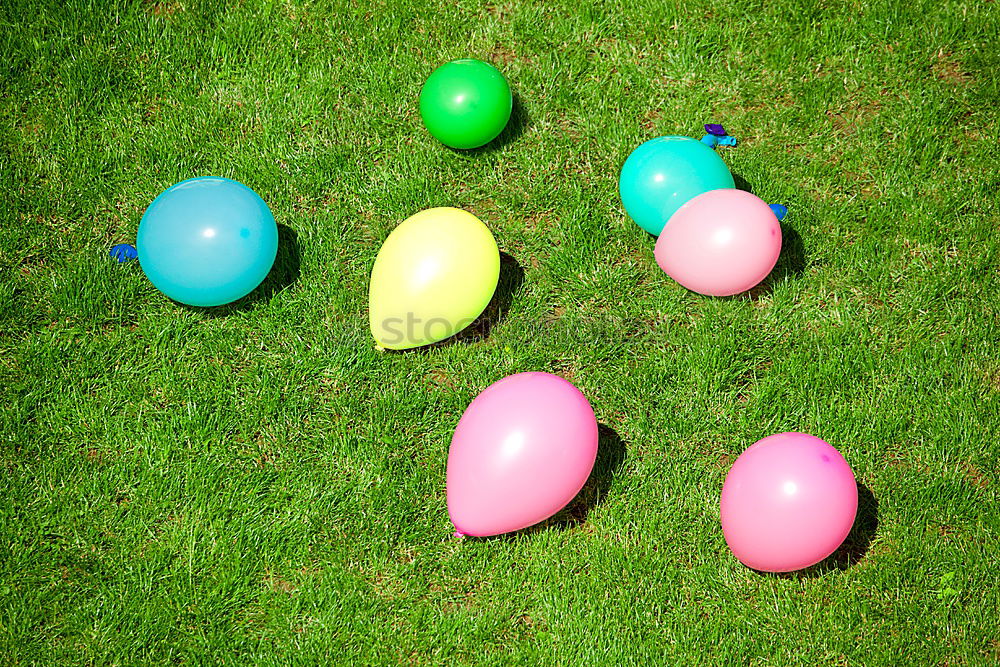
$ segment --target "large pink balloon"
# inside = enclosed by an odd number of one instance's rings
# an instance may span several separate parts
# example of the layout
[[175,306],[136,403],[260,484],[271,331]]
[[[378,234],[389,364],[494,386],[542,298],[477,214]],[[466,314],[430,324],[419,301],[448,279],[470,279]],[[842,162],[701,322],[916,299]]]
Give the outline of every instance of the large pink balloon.
[[734,189],[721,189],[703,193],[689,200],[671,216],[655,246],[656,261],[663,270],[684,287],[702,294],[717,296],[727,296],[746,291],[760,283],[773,269],[780,253],[782,240],[780,225],[775,215],[765,202],[751,193]]
[[840,546],[852,528],[858,504],[857,485],[851,468],[836,449],[821,439],[804,433],[788,432],[766,437],[745,450],[734,463],[725,481],[721,496],[721,518],[723,534],[734,555],[747,566],[761,571],[784,572],[802,569],[824,560]]
[[587,481],[595,462],[598,444],[598,428],[594,413],[586,398],[574,385],[557,376],[540,372],[528,372],[507,377],[491,385],[472,401],[457,425],[450,448],[447,472],[447,495],[449,515],[458,533],[473,536],[489,536],[520,530],[552,516],[571,501]]

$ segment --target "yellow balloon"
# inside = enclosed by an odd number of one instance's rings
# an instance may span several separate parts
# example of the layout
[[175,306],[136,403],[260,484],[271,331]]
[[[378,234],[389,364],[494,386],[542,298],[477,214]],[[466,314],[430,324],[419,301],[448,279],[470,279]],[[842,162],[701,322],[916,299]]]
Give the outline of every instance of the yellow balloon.
[[488,305],[498,285],[500,263],[498,247],[490,230],[474,215],[456,208],[442,207],[422,211],[408,218],[389,235],[379,252],[372,270],[369,289],[369,321],[372,334],[378,346],[391,349],[406,349],[434,343],[454,335],[472,323]]

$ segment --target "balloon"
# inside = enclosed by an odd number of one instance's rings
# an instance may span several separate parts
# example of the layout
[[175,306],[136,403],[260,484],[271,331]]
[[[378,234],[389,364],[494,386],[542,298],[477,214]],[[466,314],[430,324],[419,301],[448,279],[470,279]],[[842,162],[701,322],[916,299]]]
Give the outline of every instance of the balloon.
[[818,563],[833,553],[848,535],[854,522],[858,503],[857,485],[851,468],[836,449],[821,439],[804,433],[788,432],[766,437],[745,450],[734,463],[723,485],[720,505],[723,534],[732,552],[742,563],[756,570],[779,572],[798,570]]
[[264,279],[272,268],[277,253],[278,235],[275,220],[267,205],[254,191],[242,184],[226,178],[206,177],[186,180],[172,186],[156,197],[146,210],[139,224],[136,246],[141,267],[154,286],[173,300],[193,306],[216,306],[234,301],[253,291]]
[[459,421],[452,440],[447,467],[447,498],[449,515],[459,534],[474,536],[487,536],[516,531],[537,523],[555,514],[577,495],[589,477],[595,462],[598,444],[598,428],[593,410],[584,395],[569,382],[557,376],[540,372],[529,372],[509,376],[491,385],[472,401]]
[[620,174],[619,191],[624,208],[633,221],[650,234],[659,235],[670,218],[681,206],[694,197],[710,190],[735,187],[734,179],[724,162],[711,148],[692,138],[680,136],[666,136],[647,141],[634,150],[625,161]]
[[691,199],[672,216],[655,246],[656,261],[669,276],[688,289],[706,295],[727,296],[743,292],[760,283],[773,269],[780,253],[782,240],[781,227],[774,213],[767,204],[753,194],[741,190],[729,189],[710,191]]
[[424,210],[408,218],[389,235],[379,252],[372,270],[369,289],[369,322],[372,335],[379,346],[392,349],[405,349],[429,344],[448,338],[472,323],[488,305],[498,285],[500,261],[496,242],[488,228],[474,215],[456,208],[443,207]]
[[475,59],[460,59],[445,64],[435,70],[426,81],[421,91],[419,101],[420,112],[425,125],[432,135],[447,146],[460,149],[471,149],[487,144],[500,134],[510,119],[513,101],[510,88],[502,74],[493,66]]

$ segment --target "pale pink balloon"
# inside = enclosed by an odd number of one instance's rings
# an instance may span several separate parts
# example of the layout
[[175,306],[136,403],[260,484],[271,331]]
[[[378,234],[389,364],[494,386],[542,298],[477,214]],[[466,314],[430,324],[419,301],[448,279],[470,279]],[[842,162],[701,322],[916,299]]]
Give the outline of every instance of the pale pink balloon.
[[472,401],[459,421],[452,440],[447,467],[447,498],[449,515],[459,534],[474,536],[488,536],[516,531],[537,523],[555,514],[575,497],[587,481],[595,462],[598,444],[598,426],[590,403],[575,386],[558,376],[540,372],[528,372],[509,376],[489,386]]
[[744,451],[734,463],[723,485],[720,505],[723,534],[734,555],[747,566],[761,571],[784,572],[805,568],[824,560],[840,546],[849,533],[855,520],[858,502],[857,485],[851,468],[836,449],[821,439],[804,433],[789,432],[772,435],[762,439]]
[[720,189],[703,193],[689,200],[670,217],[655,246],[656,261],[669,276],[688,289],[706,295],[727,296],[747,291],[761,282],[774,268],[781,250],[782,238],[780,225],[775,215],[765,202],[751,193],[735,189]]

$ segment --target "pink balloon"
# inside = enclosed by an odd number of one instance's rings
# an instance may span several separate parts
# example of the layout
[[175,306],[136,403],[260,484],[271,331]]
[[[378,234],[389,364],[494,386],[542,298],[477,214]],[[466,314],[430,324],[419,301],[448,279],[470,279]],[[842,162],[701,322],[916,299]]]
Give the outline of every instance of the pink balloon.
[[821,439],[804,433],[788,432],[767,436],[745,450],[734,463],[725,481],[721,496],[721,518],[723,534],[734,555],[747,566],[761,571],[784,572],[805,568],[824,560],[840,546],[852,528],[858,505],[857,485],[851,468],[836,449]]
[[782,240],[780,224],[768,205],[753,194],[737,189],[720,189],[703,193],[689,200],[671,216],[655,246],[656,261],[669,276],[688,289],[706,295],[727,296],[743,292],[760,283],[773,269],[780,253]]
[[449,515],[458,533],[473,536],[489,536],[520,530],[552,516],[570,502],[586,483],[595,462],[598,444],[598,427],[593,410],[584,395],[571,383],[557,376],[540,372],[528,372],[509,376],[489,386],[473,400],[459,421],[452,440],[447,467],[447,498]]

